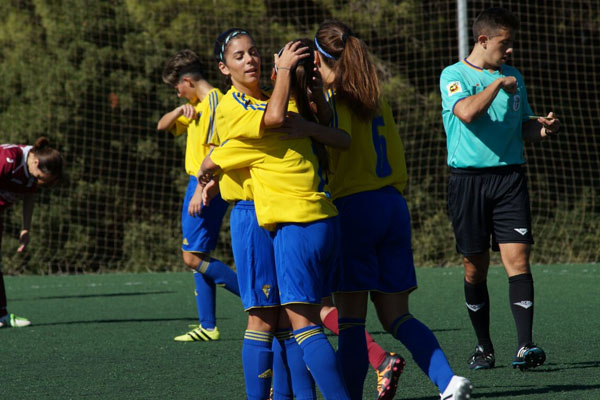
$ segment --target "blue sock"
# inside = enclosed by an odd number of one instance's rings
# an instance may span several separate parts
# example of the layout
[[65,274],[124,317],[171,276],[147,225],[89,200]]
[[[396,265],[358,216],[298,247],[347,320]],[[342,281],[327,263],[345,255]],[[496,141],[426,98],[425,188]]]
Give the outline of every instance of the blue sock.
[[275,339],[272,346],[273,356],[273,380],[272,384],[273,390],[273,400],[293,400],[293,393],[291,383],[291,377],[290,370],[288,367],[287,355],[285,347],[285,340],[291,337],[293,338],[290,330],[280,330],[275,332]]
[[340,366],[334,351],[325,335],[321,326],[312,325],[294,331],[293,333],[304,354],[303,358],[312,375],[326,400],[350,399],[344,383]]
[[297,400],[313,400],[317,399],[315,381],[311,373],[308,369],[304,359],[304,354],[302,349],[292,334],[291,330],[288,330],[288,335],[284,342],[286,357],[291,378],[291,384],[293,393]]
[[392,323],[391,332],[394,337],[402,342],[405,347],[411,352],[413,358],[417,364],[422,370],[439,389],[443,393],[454,374],[445,355],[432,331],[425,325],[411,315],[407,313],[398,318]]
[[338,318],[339,331],[338,344],[338,356],[342,368],[344,380],[347,388],[350,394],[350,398],[359,400],[363,398],[363,388],[365,379],[368,371],[369,363],[365,332],[365,319],[347,318]]
[[216,291],[215,284],[205,278],[203,274],[196,272],[193,273],[195,284],[195,295],[199,321],[203,328],[208,329],[214,329],[216,322],[215,301]]
[[273,336],[271,333],[251,330],[246,330],[244,337],[242,349],[242,362],[243,366],[248,400],[261,400],[268,399],[269,397],[273,372],[272,368],[273,364],[273,354],[271,350]]
[[203,274],[213,281],[216,284],[223,287],[235,295],[240,296],[237,278],[237,274],[225,264],[218,260],[211,257],[208,261],[201,261],[200,265],[195,270]]

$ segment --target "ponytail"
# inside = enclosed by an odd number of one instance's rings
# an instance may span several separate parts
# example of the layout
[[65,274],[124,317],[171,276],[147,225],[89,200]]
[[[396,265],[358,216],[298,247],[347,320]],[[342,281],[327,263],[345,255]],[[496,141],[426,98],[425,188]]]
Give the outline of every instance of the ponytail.
[[379,80],[375,66],[365,43],[354,35],[348,26],[339,21],[331,20],[321,24],[315,37],[315,43],[323,60],[335,73],[334,89],[337,97],[348,104],[353,113],[357,116],[369,119],[378,111],[381,93]]

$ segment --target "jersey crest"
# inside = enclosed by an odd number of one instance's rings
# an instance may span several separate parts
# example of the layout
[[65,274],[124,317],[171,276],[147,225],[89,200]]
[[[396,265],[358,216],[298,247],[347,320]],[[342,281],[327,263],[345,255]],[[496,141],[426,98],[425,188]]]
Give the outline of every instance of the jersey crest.
[[514,96],[513,105],[513,109],[514,111],[518,111],[520,107],[521,100],[520,95],[519,96],[518,94]]
[[457,93],[458,93],[462,92],[462,88],[460,82],[458,81],[452,81],[454,82],[450,82],[446,87],[448,92],[448,96],[451,96]]

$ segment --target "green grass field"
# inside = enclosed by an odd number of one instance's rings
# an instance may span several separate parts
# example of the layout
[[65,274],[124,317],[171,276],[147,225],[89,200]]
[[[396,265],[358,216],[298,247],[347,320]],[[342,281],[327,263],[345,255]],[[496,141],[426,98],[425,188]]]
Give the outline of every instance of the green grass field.
[[[0,399],[245,399],[240,353],[246,317],[237,298],[224,290],[218,289],[217,317],[222,340],[210,343],[176,343],[172,337],[187,330],[187,325],[196,322],[192,273],[163,273],[66,276],[36,276],[6,277],[10,311],[30,318],[35,324],[28,328],[0,330]],[[475,342],[464,304],[462,290],[462,268],[418,269],[420,287],[411,297],[411,311],[435,332],[457,374],[469,377],[475,386],[473,398],[488,399],[600,399],[600,348],[598,311],[600,307],[600,264],[581,265],[534,266],[536,289],[536,313],[533,339],[547,351],[547,364],[524,373],[510,367],[516,344],[516,335],[508,304],[507,280],[503,269],[496,267],[490,270],[489,285],[492,304],[492,332],[496,350],[497,368],[487,371],[469,371],[465,364]],[[396,399],[438,399],[437,391],[416,366],[401,344],[383,332],[371,308],[367,327],[378,343],[388,350],[399,352],[407,358],[408,364],[401,379]],[[375,374],[370,372],[365,385],[365,399],[375,398]],[[330,336],[332,343],[336,347],[336,336]]]

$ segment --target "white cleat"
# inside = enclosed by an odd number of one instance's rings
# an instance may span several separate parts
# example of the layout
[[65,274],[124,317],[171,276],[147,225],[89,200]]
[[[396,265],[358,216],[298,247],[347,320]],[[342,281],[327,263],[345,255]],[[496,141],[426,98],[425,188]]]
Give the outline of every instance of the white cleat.
[[454,375],[449,383],[447,387],[444,391],[440,396],[440,400],[467,400],[471,398],[471,394],[473,386],[470,381],[466,378]]

